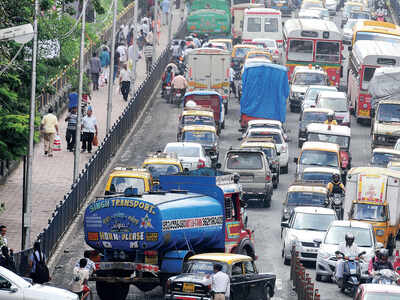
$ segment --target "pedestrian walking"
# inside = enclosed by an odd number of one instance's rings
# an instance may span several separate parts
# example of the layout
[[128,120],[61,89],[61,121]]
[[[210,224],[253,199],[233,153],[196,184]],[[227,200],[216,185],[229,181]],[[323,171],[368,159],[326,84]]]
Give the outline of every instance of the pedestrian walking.
[[136,25],[132,24],[131,23],[127,37],[127,42],[128,48],[131,44],[132,46],[134,34],[134,26]]
[[92,143],[95,135],[98,135],[98,131],[97,122],[96,118],[93,116],[93,112],[91,107],[89,107],[87,113],[87,115],[83,118],[82,123],[81,129],[82,131],[82,152],[84,152],[87,150],[88,153],[91,153],[92,147]]
[[35,242],[33,248],[33,253],[29,256],[28,261],[28,263],[31,269],[30,276],[34,283],[37,283],[42,284],[50,281],[51,280],[48,267],[46,265],[46,258],[45,254],[41,251],[39,242]]
[[15,262],[13,258],[13,253],[12,251],[10,252],[7,246],[3,246],[2,248],[1,246],[0,265],[1,266],[10,270],[16,273],[16,269]]
[[0,228],[0,247],[6,246],[7,248],[8,246],[8,240],[6,236],[7,232],[7,226],[3,225],[1,225]]
[[169,18],[169,14],[170,4],[169,0],[164,0],[161,2],[162,14],[162,24],[164,25],[168,25],[169,21],[168,16]]
[[100,60],[97,56],[96,52],[94,52],[92,57],[90,60],[90,70],[92,78],[93,88],[93,90],[98,90],[99,88],[99,77],[101,70],[101,64]]
[[44,142],[44,154],[49,156],[47,157],[52,157],[53,148],[54,140],[56,133],[58,136],[59,132],[58,123],[57,117],[53,114],[53,110],[51,106],[48,110],[48,114],[46,114],[43,118],[41,122],[41,131],[43,132]]
[[122,67],[120,74],[120,86],[121,92],[125,101],[128,101],[128,99],[130,88],[130,73],[128,72],[126,64],[125,63]]
[[152,44],[147,42],[145,47],[144,50],[144,55],[146,63],[146,72],[149,73],[151,73],[150,72],[152,65],[153,47],[153,45]]
[[86,258],[82,258],[79,263],[79,266],[76,266],[73,270],[73,277],[71,285],[71,291],[78,295],[80,300],[83,300],[87,298],[90,293],[90,290],[88,286],[87,286],[89,278],[89,270],[86,268],[87,264],[87,260]]
[[117,48],[117,52],[119,53],[120,59],[119,61],[121,65],[127,62],[128,58],[127,48],[125,44],[120,44]]
[[116,44],[118,45],[127,43],[126,42],[126,37],[124,33],[124,25],[121,25],[119,31],[117,32],[116,39]]
[[153,36],[154,38],[153,33],[151,30],[146,36],[146,43],[154,44],[153,43]]
[[147,35],[150,31],[150,27],[148,18],[147,18],[145,19],[144,19],[140,29]]
[[71,152],[74,150],[76,141],[76,136],[77,116],[77,107],[75,106],[76,107],[72,107],[68,115],[65,120],[65,122],[69,122],[67,124],[66,136],[67,146],[67,150]]
[[229,299],[230,295],[230,279],[228,275],[224,272],[222,272],[222,265],[218,264],[215,264],[213,269],[214,273],[211,277],[211,288],[213,296],[213,300],[222,300]]
[[105,83],[108,83],[109,73],[110,58],[110,54],[106,47],[103,47],[100,56],[101,68],[103,72]]

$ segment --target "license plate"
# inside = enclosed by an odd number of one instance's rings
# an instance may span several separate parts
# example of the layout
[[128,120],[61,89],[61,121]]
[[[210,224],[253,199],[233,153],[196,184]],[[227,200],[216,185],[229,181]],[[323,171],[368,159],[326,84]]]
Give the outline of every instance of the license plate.
[[238,181],[245,182],[252,182],[253,180],[253,176],[240,176],[240,180]]
[[183,292],[193,293],[195,291],[195,287],[194,284],[188,283],[184,283],[183,286]]
[[318,249],[314,249],[310,248],[311,249],[306,249],[306,252],[311,253],[317,253],[318,251]]
[[369,110],[359,110],[359,115],[362,116],[369,116]]

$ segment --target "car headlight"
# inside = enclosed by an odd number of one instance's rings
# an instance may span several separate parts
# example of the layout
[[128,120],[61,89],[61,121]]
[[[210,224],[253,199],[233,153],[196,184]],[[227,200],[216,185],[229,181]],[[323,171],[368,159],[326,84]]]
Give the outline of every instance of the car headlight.
[[376,235],[379,236],[383,236],[385,232],[385,231],[381,229],[377,229],[379,230],[376,230]]
[[385,136],[379,135],[377,137],[376,135],[376,140],[377,142],[381,142],[384,143],[385,141]]
[[328,259],[331,255],[331,254],[325,251],[321,250],[319,251],[318,252],[318,258],[323,259]]
[[289,219],[290,217],[290,210],[286,208],[283,210],[283,214],[285,219]]

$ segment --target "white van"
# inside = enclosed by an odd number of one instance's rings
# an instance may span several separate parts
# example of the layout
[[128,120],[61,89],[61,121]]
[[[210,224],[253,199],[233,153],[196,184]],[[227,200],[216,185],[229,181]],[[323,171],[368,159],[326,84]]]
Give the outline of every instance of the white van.
[[252,8],[250,9],[246,9],[244,14],[244,18],[243,33],[242,38],[243,42],[250,41],[257,38],[265,38],[277,40],[276,41],[278,45],[282,45],[283,41],[282,27],[281,12],[278,10],[267,8]]

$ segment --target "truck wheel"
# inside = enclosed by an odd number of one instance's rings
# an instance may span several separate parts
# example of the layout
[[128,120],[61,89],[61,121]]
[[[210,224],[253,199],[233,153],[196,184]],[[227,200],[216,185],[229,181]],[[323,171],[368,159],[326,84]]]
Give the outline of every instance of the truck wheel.
[[129,290],[129,284],[119,283],[111,283],[99,281],[96,281],[96,289],[97,293],[101,300],[125,300],[128,294]]

